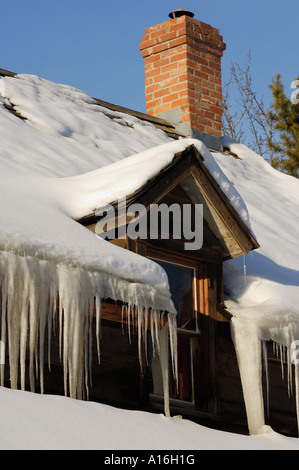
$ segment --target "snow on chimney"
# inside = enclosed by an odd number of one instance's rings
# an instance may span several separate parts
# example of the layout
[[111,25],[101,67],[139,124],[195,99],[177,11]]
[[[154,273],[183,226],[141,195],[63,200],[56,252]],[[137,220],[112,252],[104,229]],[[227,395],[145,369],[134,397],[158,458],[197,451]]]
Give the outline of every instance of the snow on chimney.
[[161,117],[173,124],[183,135],[203,140],[209,148],[221,150],[222,91],[221,80],[221,58],[226,47],[217,29],[193,18],[194,14],[183,9],[179,9],[169,14],[170,20],[146,29],[140,48],[145,64],[145,88],[146,106],[148,114]]

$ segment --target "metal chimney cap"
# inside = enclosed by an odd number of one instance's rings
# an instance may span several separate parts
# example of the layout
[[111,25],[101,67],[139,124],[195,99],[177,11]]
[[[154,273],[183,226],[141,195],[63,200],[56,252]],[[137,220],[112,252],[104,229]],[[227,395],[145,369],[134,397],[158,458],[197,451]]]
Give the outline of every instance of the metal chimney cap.
[[173,19],[176,18],[180,17],[184,15],[191,17],[194,17],[194,13],[193,13],[182,8],[181,8],[169,13],[169,17]]

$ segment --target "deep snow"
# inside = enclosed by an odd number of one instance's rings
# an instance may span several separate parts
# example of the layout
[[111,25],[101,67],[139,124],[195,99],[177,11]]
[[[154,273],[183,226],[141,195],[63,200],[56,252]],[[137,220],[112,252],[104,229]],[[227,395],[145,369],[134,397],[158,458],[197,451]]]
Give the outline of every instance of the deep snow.
[[163,415],[129,410],[122,410],[98,403],[76,400],[66,397],[34,394],[0,387],[0,450],[146,450],[171,450],[176,451],[189,449],[191,454],[195,450],[299,450],[299,440],[295,438],[290,438],[277,434],[269,428],[265,427],[262,434],[255,436],[247,436],[214,430],[177,417],[168,418]]

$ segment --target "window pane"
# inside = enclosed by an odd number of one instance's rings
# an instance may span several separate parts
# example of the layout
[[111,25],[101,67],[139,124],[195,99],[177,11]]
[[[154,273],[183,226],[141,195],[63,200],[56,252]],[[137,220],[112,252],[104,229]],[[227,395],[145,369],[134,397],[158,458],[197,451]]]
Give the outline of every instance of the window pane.
[[163,267],[167,274],[169,282],[171,295],[178,314],[177,320],[179,328],[195,329],[195,325],[193,313],[193,290],[194,270],[195,269],[164,261],[154,260]]

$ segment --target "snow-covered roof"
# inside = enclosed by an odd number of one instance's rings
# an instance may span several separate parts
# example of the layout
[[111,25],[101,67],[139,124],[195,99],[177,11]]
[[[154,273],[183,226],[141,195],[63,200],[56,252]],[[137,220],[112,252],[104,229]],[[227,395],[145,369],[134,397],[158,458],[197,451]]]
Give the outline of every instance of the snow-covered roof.
[[[299,181],[276,171],[262,158],[241,144],[224,139],[222,144],[240,158],[223,153],[211,152],[199,141],[184,139],[175,141],[151,123],[133,116],[106,108],[79,90],[63,85],[58,85],[34,76],[18,75],[0,78],[0,126],[1,130],[0,153],[0,214],[1,218],[0,239],[0,256],[2,283],[7,289],[20,288],[21,278],[15,274],[30,272],[39,274],[44,290],[49,284],[58,285],[66,304],[70,303],[67,286],[85,283],[88,294],[84,300],[87,304],[101,276],[103,291],[97,293],[99,297],[106,295],[148,307],[173,311],[165,272],[153,262],[101,240],[74,220],[90,213],[105,203],[130,193],[170,163],[176,153],[192,143],[197,147],[204,159],[204,163],[243,220],[250,228],[261,247],[245,257],[225,262],[225,289],[228,296],[227,305],[234,316],[233,323],[243,341],[252,338],[251,333],[261,339],[272,339],[290,347],[291,339],[296,339],[299,310],[299,263],[297,254],[299,250],[297,212],[299,204]],[[247,359],[244,369],[257,370],[257,357],[243,354]],[[38,302],[33,283],[25,286],[26,297]],[[71,276],[66,281],[65,268]],[[13,107],[14,115],[6,109]],[[261,415],[255,408],[255,415]]]

